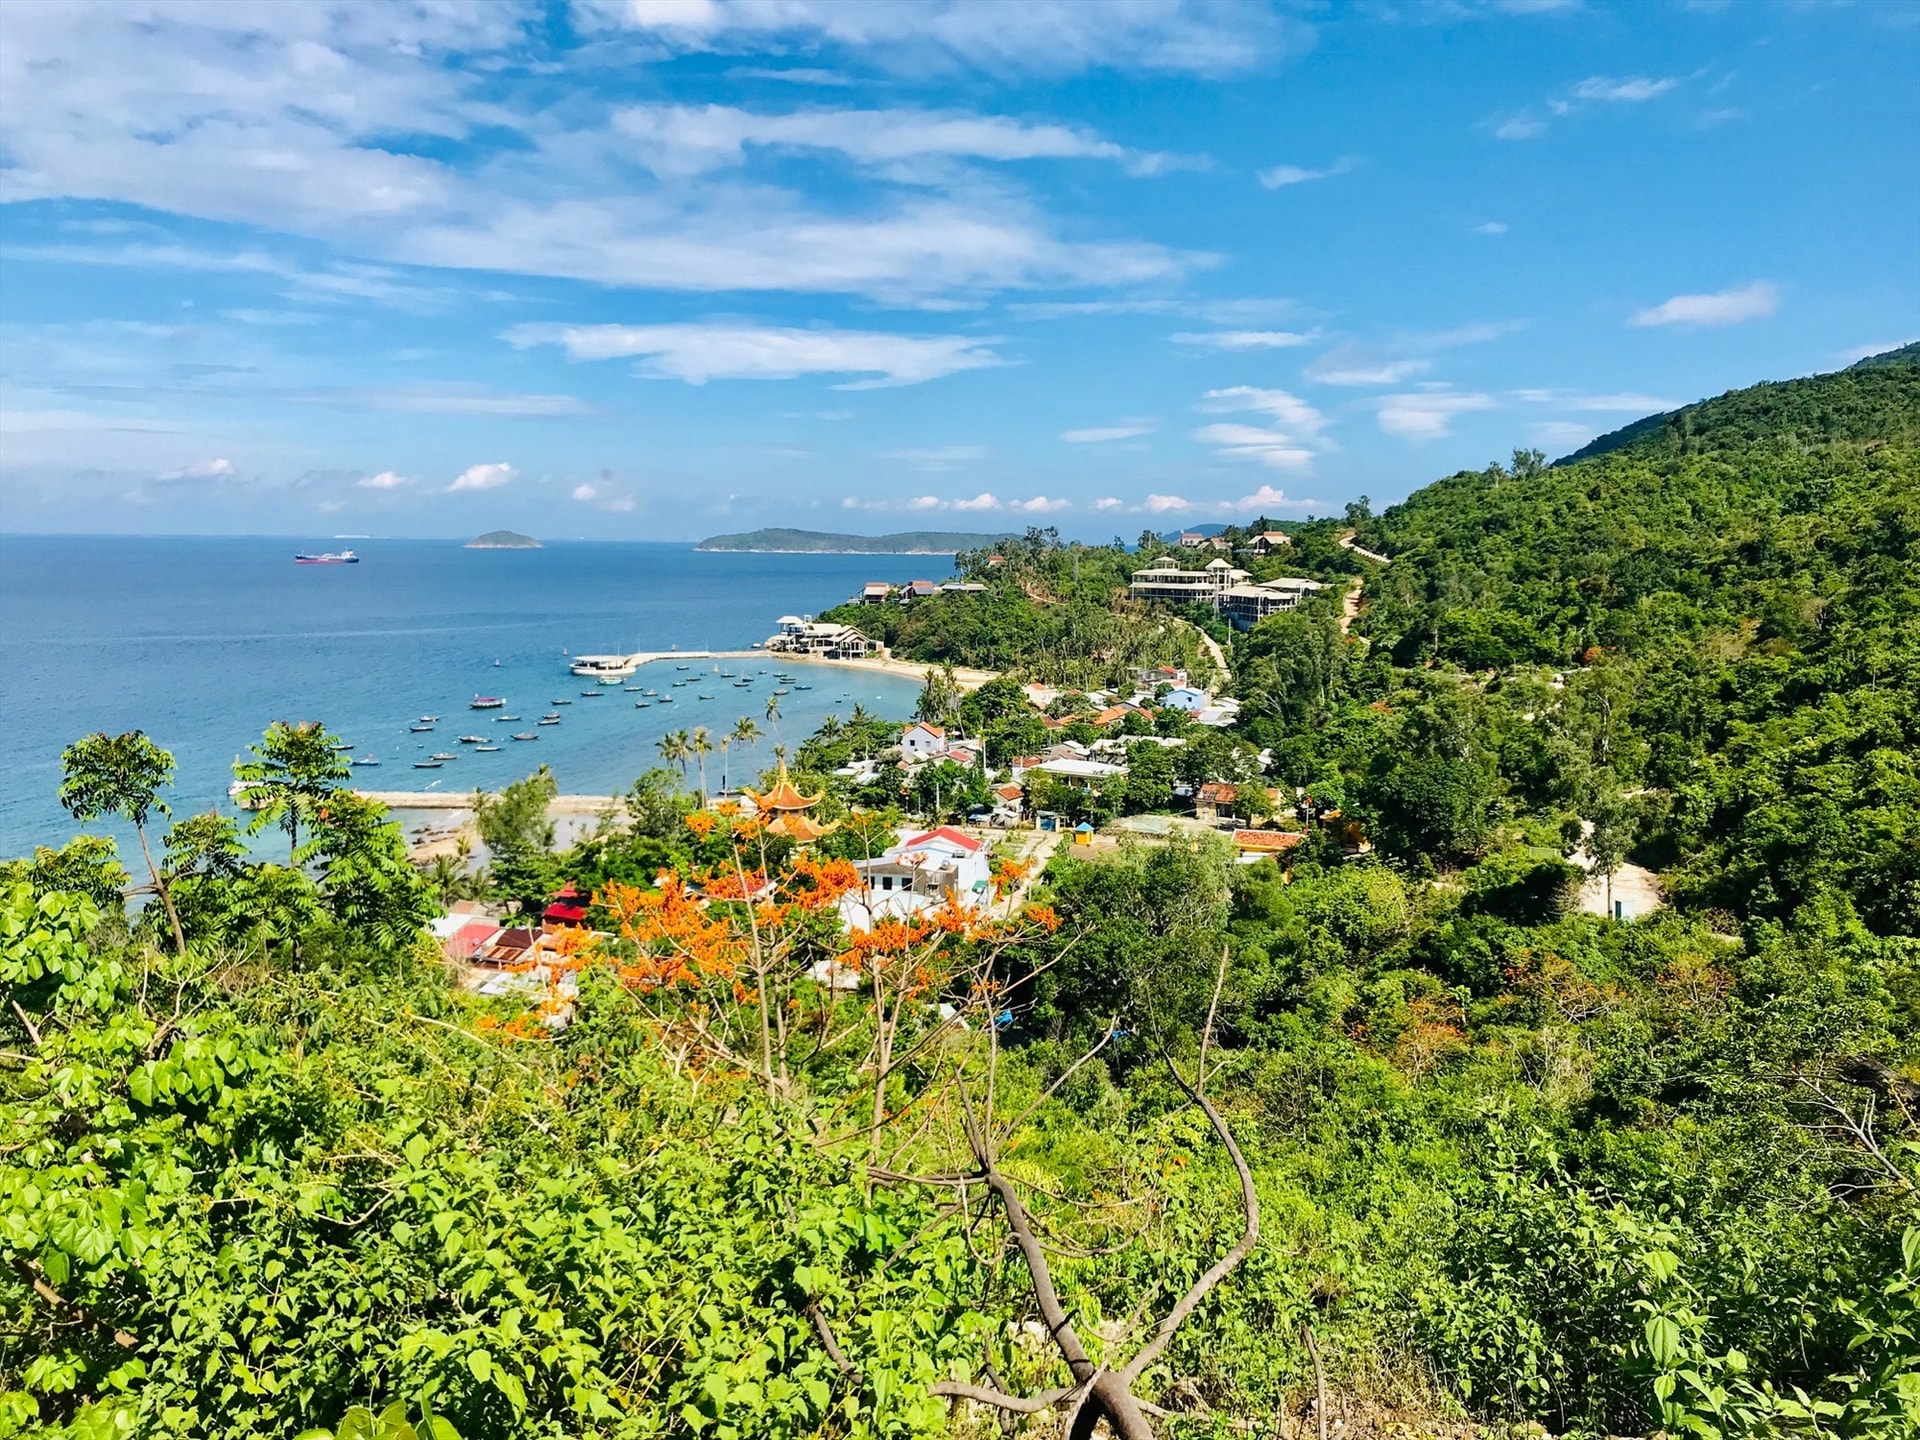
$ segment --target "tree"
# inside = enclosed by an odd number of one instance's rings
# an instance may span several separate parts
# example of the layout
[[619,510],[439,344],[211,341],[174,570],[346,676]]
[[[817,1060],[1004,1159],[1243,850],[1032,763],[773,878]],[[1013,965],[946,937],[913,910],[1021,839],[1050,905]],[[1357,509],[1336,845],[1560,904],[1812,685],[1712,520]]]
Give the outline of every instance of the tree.
[[475,793],[474,806],[477,829],[492,858],[490,866],[496,890],[526,909],[543,901],[549,888],[548,864],[556,831],[547,811],[558,789],[549,768],[543,765],[532,775],[512,783],[496,795]]
[[690,753],[687,733],[684,729],[664,734],[657,743],[656,748],[662,759],[670,765],[678,765],[683,781],[686,777],[688,760]]
[[234,773],[244,786],[243,801],[255,814],[246,829],[255,834],[270,824],[279,824],[289,836],[289,865],[300,865],[300,829],[351,774],[350,762],[336,747],[337,739],[318,721],[289,722],[277,721],[269,726],[260,743],[249,748],[253,759],[235,764]]
[[149,813],[171,814],[166,804],[157,796],[160,789],[172,781],[174,757],[153,743],[142,731],[133,731],[113,737],[99,731],[68,746],[62,755],[64,778],[59,792],[60,804],[83,823],[107,814],[123,816],[133,825],[155,890],[167,914],[177,951],[185,951],[185,938],[171,893],[155,861],[145,832]]
[[1606,911],[1610,918],[1613,914],[1612,879],[1625,862],[1637,837],[1638,815],[1633,803],[1613,788],[1602,788],[1589,805],[1590,829],[1585,838],[1586,848],[1591,859],[1593,872],[1604,878]]
[[687,748],[697,759],[700,777],[700,799],[704,805],[707,798],[706,758],[715,748],[710,732],[704,725],[693,729],[687,743]]
[[[750,716],[741,716],[723,740],[723,755],[725,746],[733,744],[751,746],[761,738],[762,733],[757,723]],[[731,790],[729,775],[723,772],[723,790]]]
[[959,693],[952,665],[927,668],[922,690],[915,706],[916,717],[929,723],[942,725],[953,723],[958,713]]

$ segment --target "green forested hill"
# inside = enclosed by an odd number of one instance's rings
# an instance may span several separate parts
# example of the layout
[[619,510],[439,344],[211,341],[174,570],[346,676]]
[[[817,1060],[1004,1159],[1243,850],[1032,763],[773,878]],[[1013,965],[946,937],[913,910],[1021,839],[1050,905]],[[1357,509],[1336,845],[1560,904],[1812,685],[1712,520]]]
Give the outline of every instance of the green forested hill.
[[1627,781],[1671,797],[1666,837],[1682,891],[1735,912],[1781,916],[1823,894],[1841,894],[1880,929],[1910,933],[1920,924],[1920,499],[1920,367],[1905,361],[1737,391],[1621,432],[1601,454],[1547,468],[1534,455],[1438,481],[1371,523],[1365,536],[1395,560],[1374,583],[1362,630],[1401,666],[1441,663],[1481,670],[1536,663],[1591,672],[1617,690],[1617,712],[1644,752],[1613,763]]

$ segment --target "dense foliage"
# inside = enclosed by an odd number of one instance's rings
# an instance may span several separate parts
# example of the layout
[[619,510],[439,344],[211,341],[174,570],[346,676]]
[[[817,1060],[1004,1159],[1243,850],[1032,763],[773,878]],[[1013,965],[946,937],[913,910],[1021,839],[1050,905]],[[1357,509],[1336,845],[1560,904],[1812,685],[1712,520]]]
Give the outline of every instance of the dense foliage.
[[[1043,873],[997,854],[990,911],[848,925],[838,903],[907,816],[938,820],[982,797],[979,769],[892,764],[898,724],[856,710],[794,748],[794,774],[835,828],[811,851],[698,801],[709,757],[687,736],[593,833],[557,852],[539,773],[481,804],[486,870],[452,857],[417,869],[379,808],[348,793],[322,726],[275,725],[241,769],[264,860],[227,817],[166,814],[171,759],[141,736],[89,737],[69,750],[63,798],[79,819],[116,814],[139,826],[141,883],[93,836],[0,866],[0,1434],[569,1436],[995,1435],[994,1395],[1101,1416],[1115,1435],[1176,1434],[1296,1433],[1317,1382],[1417,1424],[1455,1415],[1590,1435],[1906,1437],[1920,1428],[1920,370],[1906,362],[1721,396],[1551,467],[1538,454],[1443,481],[1384,513],[1297,526],[1287,566],[1366,585],[1350,625],[1336,589],[1231,641],[1239,731],[1200,731],[1170,711],[1115,722],[1130,771],[1105,787],[1033,791],[1076,819],[1181,808],[1175,788],[1226,780],[1307,830],[1290,863],[1239,864],[1217,835],[1059,850]],[[961,561],[989,590],[844,613],[918,656],[1095,683],[1160,655],[1200,659],[1192,626],[1128,608],[1125,547],[1071,547],[1039,532]],[[551,973],[477,994],[420,934],[438,896],[532,911],[567,881],[590,893],[600,939],[566,938]],[[964,694],[936,668],[920,705],[1003,760],[1086,723],[1048,730],[1011,677]],[[1661,874],[1668,905],[1625,924],[1577,908],[1575,888],[1635,863]]]

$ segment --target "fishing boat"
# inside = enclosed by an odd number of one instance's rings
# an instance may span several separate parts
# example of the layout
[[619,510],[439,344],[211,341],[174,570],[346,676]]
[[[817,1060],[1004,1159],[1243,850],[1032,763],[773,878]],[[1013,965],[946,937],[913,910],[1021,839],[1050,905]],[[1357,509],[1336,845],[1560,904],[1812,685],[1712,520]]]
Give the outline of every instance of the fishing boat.
[[631,685],[623,686],[624,692],[637,694],[644,693],[644,687]]
[[670,695],[662,695],[658,697],[658,703],[671,703],[674,698]]
[[561,723],[560,717],[556,716],[544,717],[537,721],[537,725],[546,726],[557,725]]
[[777,687],[771,692],[775,696],[784,696],[792,693],[791,690],[785,687]]
[[658,691],[652,688],[648,688],[644,693],[649,697],[653,697],[657,695]]
[[359,563],[359,557],[352,549],[338,552],[324,552],[315,554],[297,553],[294,558],[297,565],[338,565]]
[[419,723],[436,723],[441,717],[430,714],[419,717]]
[[714,696],[706,694],[698,694],[696,698],[705,701],[710,701],[714,699]]
[[511,738],[516,741],[534,741],[538,739],[537,733],[532,732],[515,732]]
[[246,810],[256,810],[264,808],[272,801],[268,791],[257,787],[254,783],[236,779],[228,787],[229,798],[240,808]]
[[349,752],[354,748],[351,741],[340,740],[334,743],[332,747],[335,752]]
[[459,743],[467,745],[475,745],[484,743],[484,737],[476,735],[464,735],[459,738]]
[[571,698],[557,697],[549,702],[556,706],[569,705],[572,703]]
[[436,752],[430,758],[443,762],[454,760],[458,757],[454,753],[444,752]]
[[371,767],[380,765],[381,761],[376,756],[370,755],[364,755],[353,758],[351,764],[358,767]]
[[635,702],[635,708],[649,708],[653,702],[645,699],[640,699]]
[[435,727],[431,724],[414,724],[409,726],[409,730],[413,733],[432,733]]
[[503,708],[506,702],[503,698],[488,696],[477,695],[471,700],[469,708],[475,710],[487,710]]
[[584,698],[597,698],[605,692],[594,690],[592,691],[582,691],[580,695]]
[[434,769],[441,768],[444,762],[438,760],[430,759],[428,760],[421,760],[413,762],[413,768],[428,769]]
[[813,688],[811,685],[803,684],[798,684],[792,687],[793,689],[801,691],[809,691]]
[[682,663],[677,665],[676,669],[680,671],[685,671],[690,669],[690,665]]
[[489,753],[499,751],[502,747],[497,744],[486,744],[475,747],[477,753]]
[[515,723],[519,722],[521,717],[517,715],[502,715],[494,717],[495,723]]

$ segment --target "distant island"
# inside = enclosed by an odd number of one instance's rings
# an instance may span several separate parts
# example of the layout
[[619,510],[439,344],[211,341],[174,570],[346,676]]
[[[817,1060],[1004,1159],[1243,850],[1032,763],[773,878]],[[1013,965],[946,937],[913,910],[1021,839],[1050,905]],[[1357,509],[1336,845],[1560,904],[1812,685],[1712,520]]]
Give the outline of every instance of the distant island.
[[930,531],[915,531],[873,536],[819,532],[787,528],[766,528],[740,534],[713,536],[697,543],[697,551],[815,553],[914,554],[950,554],[1013,538],[1009,533],[994,534]]
[[496,530],[480,535],[468,543],[465,548],[476,549],[541,549],[541,542],[530,536],[508,530]]

